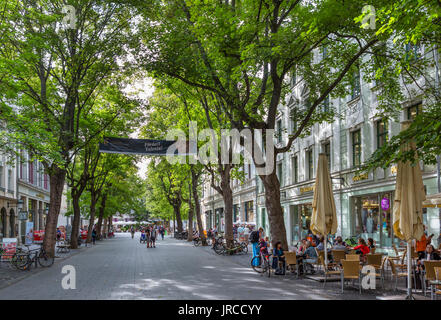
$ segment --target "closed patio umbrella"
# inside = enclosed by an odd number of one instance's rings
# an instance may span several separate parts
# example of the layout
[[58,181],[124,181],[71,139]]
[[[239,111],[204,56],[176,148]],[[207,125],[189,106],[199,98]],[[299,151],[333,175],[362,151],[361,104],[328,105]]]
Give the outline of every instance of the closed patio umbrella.
[[311,220],[311,231],[315,234],[323,235],[325,240],[324,245],[325,265],[327,269],[328,262],[327,253],[327,235],[336,233],[337,229],[337,219],[335,203],[333,194],[331,178],[328,168],[328,164],[326,155],[320,152],[319,156],[316,177],[313,201],[312,206],[313,210]]
[[[421,170],[417,158],[416,163],[413,167],[409,161],[404,162],[399,161],[397,167],[397,171],[395,195],[393,214],[393,227],[395,236],[407,242],[408,299],[412,297],[411,264],[411,241],[414,239],[420,240],[424,232],[422,213],[423,209],[423,202],[426,198]],[[405,152],[415,148],[415,144],[412,140],[401,145],[401,152]],[[402,130],[408,128],[408,123],[403,123]]]

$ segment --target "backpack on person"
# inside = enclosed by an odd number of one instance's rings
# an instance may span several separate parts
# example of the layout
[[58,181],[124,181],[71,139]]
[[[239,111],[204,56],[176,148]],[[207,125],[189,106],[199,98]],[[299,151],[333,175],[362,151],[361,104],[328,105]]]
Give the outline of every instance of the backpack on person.
[[259,232],[257,231],[252,231],[249,237],[249,242],[254,243],[260,242],[259,241]]

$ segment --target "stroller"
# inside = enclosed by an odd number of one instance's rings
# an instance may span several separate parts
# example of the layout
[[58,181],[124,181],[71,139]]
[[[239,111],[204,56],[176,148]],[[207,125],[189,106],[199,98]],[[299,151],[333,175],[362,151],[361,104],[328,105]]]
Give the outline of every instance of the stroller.
[[141,244],[145,244],[147,242],[147,238],[145,233],[143,232],[141,233],[140,242]]

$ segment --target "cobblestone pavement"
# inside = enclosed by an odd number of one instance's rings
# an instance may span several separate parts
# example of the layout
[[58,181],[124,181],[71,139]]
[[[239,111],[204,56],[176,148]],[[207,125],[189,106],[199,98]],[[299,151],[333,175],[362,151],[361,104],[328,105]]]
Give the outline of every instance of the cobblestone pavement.
[[[381,291],[375,291],[359,295],[358,289],[348,287],[341,295],[339,282],[327,283],[325,290],[322,283],[307,279],[297,279],[293,276],[276,276],[268,278],[255,273],[249,266],[250,255],[218,256],[208,247],[194,247],[192,243],[167,237],[158,241],[156,248],[149,248],[139,243],[139,233],[132,240],[129,234],[117,234],[115,238],[97,242],[97,245],[56,263],[49,269],[39,268],[40,272],[32,274],[20,281],[0,290],[0,299],[172,299],[277,299],[375,299]],[[64,265],[74,266],[76,271],[76,289],[65,290],[61,287],[62,279],[67,275],[60,273]]]

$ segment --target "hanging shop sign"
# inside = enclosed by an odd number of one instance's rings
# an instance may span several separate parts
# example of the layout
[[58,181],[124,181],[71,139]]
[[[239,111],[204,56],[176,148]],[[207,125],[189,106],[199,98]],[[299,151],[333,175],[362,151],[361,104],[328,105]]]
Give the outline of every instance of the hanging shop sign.
[[28,211],[20,211],[18,215],[18,219],[21,220],[28,220]]
[[390,202],[389,198],[383,198],[381,201],[381,206],[382,210],[387,211],[390,209]]
[[161,140],[139,139],[105,137],[103,143],[99,143],[99,151],[103,153],[135,154],[148,155],[164,156],[168,155],[172,156],[183,155],[181,156],[190,155],[197,155],[197,145],[195,141],[177,140],[178,141]]

